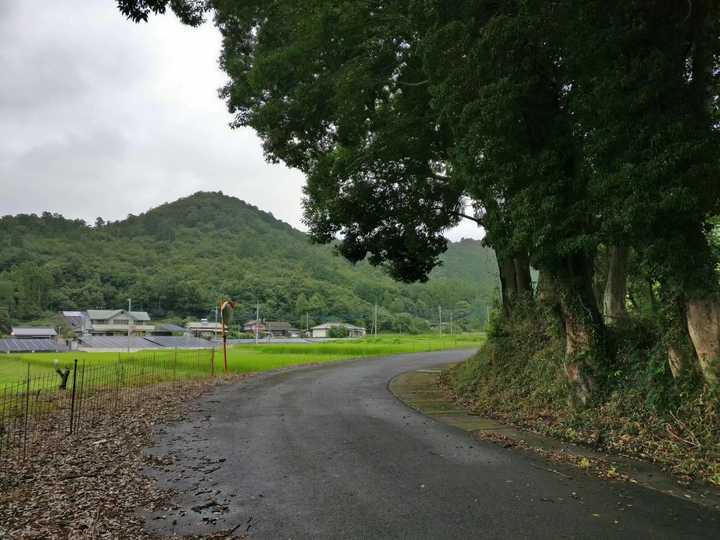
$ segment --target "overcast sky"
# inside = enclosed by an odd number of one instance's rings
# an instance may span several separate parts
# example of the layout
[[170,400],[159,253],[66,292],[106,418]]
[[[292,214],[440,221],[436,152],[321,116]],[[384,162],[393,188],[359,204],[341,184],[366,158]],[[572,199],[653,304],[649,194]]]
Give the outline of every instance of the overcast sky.
[[[250,129],[231,130],[228,126],[231,118],[216,92],[226,79],[218,66],[220,35],[210,22],[199,28],[184,27],[172,15],[153,17],[148,24],[135,24],[124,19],[116,9],[114,0],[0,0],[0,189],[0,215],[49,211],[93,222],[97,215],[114,221],[201,190],[225,192],[273,213],[278,218],[300,228],[303,175],[282,165],[266,163],[259,140]],[[452,239],[482,236],[476,226],[468,222],[447,234]]]

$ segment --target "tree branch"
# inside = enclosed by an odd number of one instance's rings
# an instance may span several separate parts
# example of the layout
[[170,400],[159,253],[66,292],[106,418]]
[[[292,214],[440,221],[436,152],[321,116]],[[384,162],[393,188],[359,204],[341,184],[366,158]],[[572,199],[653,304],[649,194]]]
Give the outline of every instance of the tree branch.
[[414,87],[429,84],[429,79],[424,80],[416,82],[410,82],[396,81],[396,84],[405,86]]
[[461,218],[467,219],[476,223],[479,225],[483,225],[483,220],[474,216],[470,216],[462,212],[453,212],[453,216],[454,215]]

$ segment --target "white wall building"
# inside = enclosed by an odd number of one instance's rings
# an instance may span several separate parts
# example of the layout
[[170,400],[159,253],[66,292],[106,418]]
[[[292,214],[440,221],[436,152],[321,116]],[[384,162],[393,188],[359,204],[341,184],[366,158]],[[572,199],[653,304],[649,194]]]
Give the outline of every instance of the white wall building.
[[127,335],[129,330],[132,335],[151,333],[156,329],[151,323],[148,313],[143,311],[130,311],[119,309],[117,310],[87,310],[87,315],[90,321],[90,333],[93,335],[103,335],[107,336],[120,335]]
[[198,322],[188,322],[185,327],[188,332],[191,336],[207,338],[219,337],[222,336],[222,322],[210,322],[206,320],[202,320]]
[[365,328],[342,322],[329,322],[316,326],[311,329],[312,338],[325,338],[330,337],[330,332],[332,328],[345,328],[348,332],[348,337],[363,337],[367,334]]

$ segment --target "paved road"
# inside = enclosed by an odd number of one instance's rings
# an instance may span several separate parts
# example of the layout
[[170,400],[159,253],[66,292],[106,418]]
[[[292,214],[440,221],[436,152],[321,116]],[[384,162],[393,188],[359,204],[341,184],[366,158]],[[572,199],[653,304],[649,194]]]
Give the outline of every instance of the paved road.
[[355,361],[265,375],[237,385],[223,387],[198,403],[187,420],[165,429],[155,453],[174,455],[176,464],[154,470],[162,482],[181,491],[176,500],[179,509],[164,513],[165,519],[150,519],[151,526],[163,533],[197,534],[237,526],[236,531],[258,539],[329,539],[596,538],[660,539],[697,538],[720,538],[719,513],[633,485],[596,480],[576,471],[567,476],[551,472],[541,459],[472,438],[469,434],[427,418],[399,403],[387,389],[388,380],[401,372],[461,360],[470,352],[453,351]]

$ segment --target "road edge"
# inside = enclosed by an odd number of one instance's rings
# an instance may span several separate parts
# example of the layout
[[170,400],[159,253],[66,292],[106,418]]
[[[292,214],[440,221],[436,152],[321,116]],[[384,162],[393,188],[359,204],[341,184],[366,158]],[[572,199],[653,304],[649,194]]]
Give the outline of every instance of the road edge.
[[[682,486],[674,478],[654,464],[631,458],[599,452],[590,448],[551,438],[499,422],[494,419],[473,414],[445,394],[440,387],[439,379],[443,369],[448,368],[447,363],[433,367],[409,371],[395,376],[387,383],[388,390],[401,402],[410,408],[434,420],[462,430],[481,440],[489,440],[508,448],[518,448],[531,451],[552,463],[560,462],[571,466],[577,471],[610,480],[622,480],[715,510],[720,510],[720,491],[709,486]],[[558,474],[564,474],[553,469]]]

